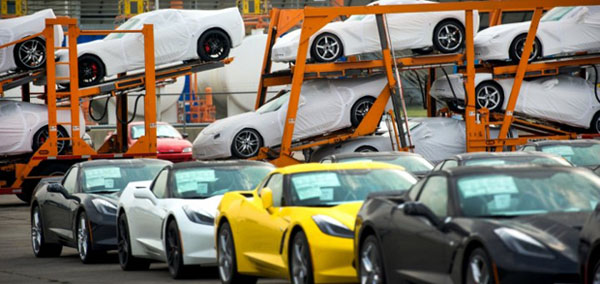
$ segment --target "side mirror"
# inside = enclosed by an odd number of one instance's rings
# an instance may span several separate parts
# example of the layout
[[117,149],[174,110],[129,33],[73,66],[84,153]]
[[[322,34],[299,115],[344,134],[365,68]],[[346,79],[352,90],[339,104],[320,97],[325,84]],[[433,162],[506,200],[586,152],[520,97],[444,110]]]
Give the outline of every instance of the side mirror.
[[261,198],[263,205],[264,208],[268,210],[269,209],[273,207],[273,194],[271,189],[269,188],[263,188],[261,192]]
[[49,185],[48,183],[47,190],[48,192],[59,193],[67,197],[69,194],[62,184],[58,183],[50,183]]
[[183,133],[181,134],[184,139],[187,139],[189,136],[189,134],[187,133]]
[[156,204],[156,198],[152,192],[147,188],[143,187],[136,187],[134,190],[134,197],[138,199],[147,199],[154,204]]
[[410,216],[416,216],[423,217],[429,221],[434,227],[439,228],[443,225],[443,222],[425,205],[419,202],[407,202],[400,205],[403,209],[404,214]]

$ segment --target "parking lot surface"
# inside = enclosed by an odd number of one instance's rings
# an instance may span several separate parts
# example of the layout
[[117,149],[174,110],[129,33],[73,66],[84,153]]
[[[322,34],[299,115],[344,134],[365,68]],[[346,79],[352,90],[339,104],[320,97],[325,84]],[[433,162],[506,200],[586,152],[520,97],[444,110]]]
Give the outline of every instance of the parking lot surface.
[[[72,283],[201,283],[220,283],[216,269],[201,269],[197,278],[178,280],[172,280],[165,264],[159,263],[152,264],[149,271],[124,272],[119,266],[116,252],[111,253],[99,263],[86,265],[82,264],[75,249],[65,247],[60,258],[34,258],[31,248],[29,217],[28,213],[29,207],[12,195],[0,195],[0,283],[59,283],[63,284]],[[257,283],[268,283],[275,284],[288,282],[279,280],[261,280]]]

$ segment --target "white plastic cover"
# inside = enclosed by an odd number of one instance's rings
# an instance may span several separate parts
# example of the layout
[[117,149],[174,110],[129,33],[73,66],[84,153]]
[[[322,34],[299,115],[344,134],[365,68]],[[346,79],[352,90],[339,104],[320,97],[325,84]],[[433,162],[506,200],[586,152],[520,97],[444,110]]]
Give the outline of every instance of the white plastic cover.
[[0,122],[0,132],[2,135],[0,146],[0,153],[10,153],[20,148],[26,139],[28,130],[26,126],[26,121],[19,105],[14,103],[4,104],[0,101]]

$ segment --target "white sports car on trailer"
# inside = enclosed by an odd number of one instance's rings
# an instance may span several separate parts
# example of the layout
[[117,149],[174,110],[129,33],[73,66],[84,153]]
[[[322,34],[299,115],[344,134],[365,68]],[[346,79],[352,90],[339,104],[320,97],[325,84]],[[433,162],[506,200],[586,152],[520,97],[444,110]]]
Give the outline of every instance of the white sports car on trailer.
[[[372,77],[356,79],[341,79],[331,80],[323,79],[307,81],[303,85],[299,101],[293,137],[294,140],[301,139],[332,132],[336,130],[358,125],[387,83],[385,76],[378,75]],[[285,90],[255,111],[239,114],[215,121],[203,130],[196,138],[193,144],[193,156],[197,159],[206,159],[225,158],[233,156],[239,158],[248,158],[256,155],[261,147],[272,147],[281,143],[289,98],[289,92]],[[391,109],[390,105],[385,109]]]
[[[544,77],[523,81],[514,112],[537,118],[591,130],[596,133],[600,133],[600,98],[596,93],[600,93],[593,84],[583,78],[565,75]],[[476,92],[476,107],[485,107],[492,111],[500,111],[505,109],[508,102],[508,97],[512,89],[514,79],[504,79],[494,80],[490,73],[478,73],[475,78]],[[447,77],[443,76],[435,80],[431,88],[431,96],[438,100],[446,102],[450,107],[455,107],[456,104],[463,105],[465,96],[463,87],[464,82],[461,74],[452,74]]]
[[[557,7],[550,10],[541,18],[532,52],[529,60],[532,61],[543,57],[587,51],[600,51],[600,6],[574,6],[572,7]],[[522,51],[531,22],[526,22],[506,24],[490,27],[479,32],[474,40],[476,58],[483,60],[511,60],[516,63],[520,60]]]
[[[392,46],[396,50],[411,49],[423,51],[433,48],[443,53],[452,53],[457,52],[462,48],[465,38],[465,11],[448,11],[443,12],[406,13],[387,14],[387,20]],[[310,38],[308,57],[318,62],[332,62],[343,56],[347,56],[380,51],[381,47],[374,14],[368,15],[353,15],[344,21],[329,23]],[[294,30],[278,39],[272,49],[272,60],[279,62],[290,62],[296,59],[301,30]],[[379,5],[428,4],[436,2],[420,0],[379,0],[368,5]],[[474,27],[477,32],[479,25],[479,16],[476,10],[474,16]]]
[[[217,61],[226,58],[229,54],[230,49],[240,45],[245,34],[244,23],[237,7],[218,10],[187,10],[165,9],[144,13],[133,17],[120,26],[117,30],[141,30],[144,24],[154,24],[154,34],[155,64],[160,65],[199,58],[205,61]],[[78,61],[80,86],[98,84],[104,77],[144,68],[145,64],[144,55],[144,39],[142,33],[113,33],[102,39],[78,45]],[[57,70],[57,77],[69,77],[68,65],[58,65]],[[68,50],[57,51],[58,61],[64,62],[68,61]]]
[[[0,100],[0,133],[2,133],[2,139],[0,139],[0,155],[15,155],[33,152],[43,145],[48,138],[48,109],[46,105],[7,100]],[[70,122],[71,119],[69,110],[57,110],[57,121],[62,122]],[[59,125],[57,132],[57,137],[71,137],[71,129],[70,125],[66,126]],[[82,113],[80,111],[80,133],[82,137],[85,135],[85,121]],[[58,141],[58,149],[59,153],[63,153],[66,149],[68,145],[68,141]]]
[[153,181],[130,183],[121,195],[118,204],[117,234],[120,266],[125,270],[148,269],[151,260],[167,262],[171,275],[176,279],[190,274],[190,265],[216,266],[216,252],[214,244],[214,220],[218,205],[224,193],[236,190],[252,190],[275,168],[271,164],[255,161],[235,161],[203,162],[187,162],[166,166]]
[[[0,49],[0,73],[16,69],[31,70],[44,67],[46,60],[46,52],[45,39],[42,37],[37,37]],[[45,9],[30,15],[7,19],[0,20],[0,45],[15,41],[41,32],[45,29],[45,19],[50,18],[56,18],[52,9]],[[61,46],[63,39],[63,32],[61,27],[55,25],[54,30],[54,46]]]

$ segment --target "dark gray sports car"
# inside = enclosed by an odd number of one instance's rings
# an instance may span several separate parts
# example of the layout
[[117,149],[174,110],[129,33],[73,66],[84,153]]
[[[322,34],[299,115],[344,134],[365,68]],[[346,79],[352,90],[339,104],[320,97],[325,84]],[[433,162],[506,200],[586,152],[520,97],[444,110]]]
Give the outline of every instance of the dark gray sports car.
[[416,184],[404,195],[377,195],[366,200],[357,217],[355,231],[355,262],[361,283],[545,283],[579,283],[578,252],[579,230],[600,199],[600,178],[585,169],[571,167],[531,166],[489,166],[485,167],[461,167],[434,172]]
[[129,159],[125,160],[100,160],[84,162],[73,165],[61,181],[55,178],[48,180],[38,186],[33,196],[31,208],[31,235],[33,252],[36,257],[45,257],[60,256],[63,246],[78,248],[80,258],[83,263],[89,263],[94,261],[98,255],[108,250],[117,250],[116,230],[117,210],[117,202],[121,191],[126,187],[129,182],[137,181],[152,180],[161,169],[171,163],[163,160],[147,159]]

